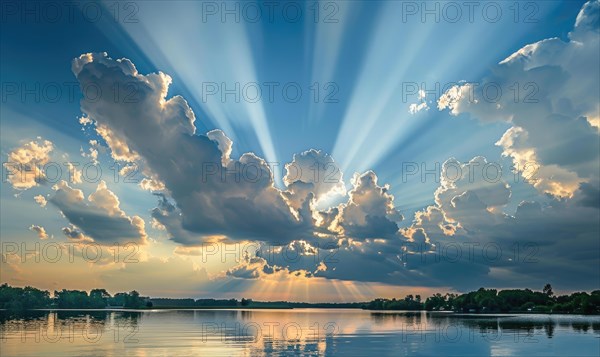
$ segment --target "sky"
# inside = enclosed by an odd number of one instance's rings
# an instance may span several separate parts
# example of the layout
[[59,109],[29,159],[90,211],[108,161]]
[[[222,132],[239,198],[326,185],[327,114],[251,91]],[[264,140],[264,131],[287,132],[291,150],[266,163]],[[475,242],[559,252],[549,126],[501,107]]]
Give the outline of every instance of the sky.
[[477,2],[350,1],[290,2],[181,1],[2,2],[0,70],[2,89],[0,116],[2,169],[0,231],[2,259],[0,281],[15,285],[30,285],[50,290],[105,288],[112,292],[134,290],[155,297],[225,297],[299,301],[363,301],[378,297],[469,291],[480,287],[540,289],[549,282],[557,292],[600,289],[600,80],[599,1]]

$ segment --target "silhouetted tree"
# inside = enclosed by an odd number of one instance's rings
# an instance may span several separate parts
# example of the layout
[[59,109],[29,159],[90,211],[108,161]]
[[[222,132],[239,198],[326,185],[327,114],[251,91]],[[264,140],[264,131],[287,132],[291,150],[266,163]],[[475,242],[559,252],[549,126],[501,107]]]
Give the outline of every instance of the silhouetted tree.
[[144,299],[142,299],[137,291],[134,290],[125,296],[124,307],[127,308],[131,308],[135,309],[140,308],[144,306]]
[[549,284],[546,284],[543,289],[543,293],[550,297],[552,297],[554,294],[552,288],[553,287]]
[[103,308],[107,306],[108,301],[111,297],[111,295],[104,289],[95,289],[91,290],[89,295],[90,303],[90,307],[95,308]]

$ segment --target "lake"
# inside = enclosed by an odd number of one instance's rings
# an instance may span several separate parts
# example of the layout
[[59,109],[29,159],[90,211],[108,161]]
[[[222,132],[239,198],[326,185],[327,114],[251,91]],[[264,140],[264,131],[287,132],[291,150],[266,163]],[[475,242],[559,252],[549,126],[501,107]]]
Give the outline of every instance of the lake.
[[417,356],[600,356],[600,316],[560,315],[461,315],[439,312],[379,312],[349,309],[323,309],[253,310],[188,310],[38,311],[24,315],[12,315],[4,311],[0,312],[0,344],[2,356],[249,356],[272,355]]

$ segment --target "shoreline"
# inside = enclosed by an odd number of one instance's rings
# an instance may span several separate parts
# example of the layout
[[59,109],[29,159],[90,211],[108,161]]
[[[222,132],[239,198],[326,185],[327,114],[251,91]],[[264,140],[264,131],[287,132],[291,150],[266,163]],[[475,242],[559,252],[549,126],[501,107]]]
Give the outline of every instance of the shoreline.
[[507,317],[523,315],[538,315],[557,316],[561,315],[576,316],[600,316],[600,314],[584,314],[562,313],[534,312],[513,311],[505,312],[476,313],[472,312],[437,311],[417,310],[377,310],[346,307],[341,308],[323,307],[154,307],[150,308],[133,309],[129,308],[106,308],[102,309],[78,308],[73,309],[57,308],[48,308],[34,309],[16,310],[0,309],[0,312],[22,313],[33,312],[141,312],[176,311],[191,311],[214,310],[294,310],[299,311],[311,309],[312,310],[355,310],[376,313],[428,313],[467,318],[486,317]]

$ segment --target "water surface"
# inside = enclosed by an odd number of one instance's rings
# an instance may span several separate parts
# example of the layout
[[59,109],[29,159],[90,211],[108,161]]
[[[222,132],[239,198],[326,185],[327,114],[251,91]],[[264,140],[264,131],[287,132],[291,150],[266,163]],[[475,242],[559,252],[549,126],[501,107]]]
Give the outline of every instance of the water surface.
[[24,315],[16,315],[0,311],[0,344],[2,356],[246,356],[269,355],[415,356],[600,356],[600,316],[557,315],[458,315],[447,313],[409,312],[378,312],[350,309],[320,309],[258,310],[243,310],[59,311],[41,311]]

